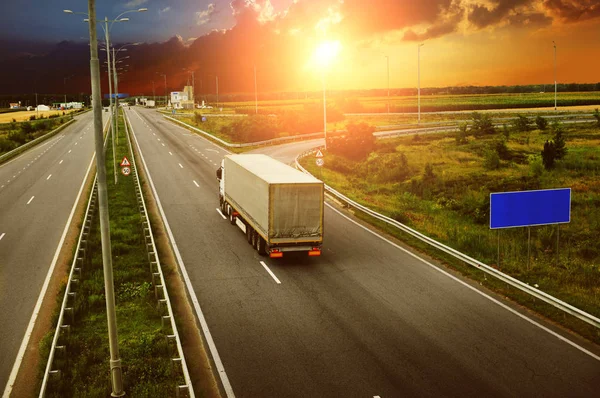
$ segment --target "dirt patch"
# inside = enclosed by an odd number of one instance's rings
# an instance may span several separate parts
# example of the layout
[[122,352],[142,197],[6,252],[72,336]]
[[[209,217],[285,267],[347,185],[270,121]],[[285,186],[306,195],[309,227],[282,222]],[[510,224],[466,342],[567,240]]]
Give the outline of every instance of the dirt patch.
[[[181,340],[183,350],[195,393],[201,397],[221,397],[220,388],[214,373],[211,360],[207,352],[205,341],[186,291],[185,285],[182,277],[164,225],[154,197],[147,181],[147,177],[143,167],[136,167],[141,180],[143,192],[159,258],[167,284],[167,288]],[[132,144],[136,158],[140,159],[137,149]]]

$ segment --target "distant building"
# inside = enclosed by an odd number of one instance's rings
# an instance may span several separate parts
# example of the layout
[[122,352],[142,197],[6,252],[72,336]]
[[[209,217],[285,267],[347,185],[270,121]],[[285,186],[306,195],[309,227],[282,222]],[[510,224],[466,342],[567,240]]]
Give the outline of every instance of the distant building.
[[37,111],[49,111],[50,109],[50,107],[45,105],[38,105],[36,108]]
[[193,109],[194,105],[193,97],[194,95],[192,86],[185,86],[183,91],[171,92],[170,105],[175,109]]
[[20,102],[18,103],[10,103],[9,105],[10,109],[16,109],[20,108]]

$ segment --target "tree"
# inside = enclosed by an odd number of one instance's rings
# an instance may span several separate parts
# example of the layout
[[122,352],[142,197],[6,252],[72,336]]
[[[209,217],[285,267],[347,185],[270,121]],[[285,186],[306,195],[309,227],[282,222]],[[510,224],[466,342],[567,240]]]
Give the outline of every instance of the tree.
[[527,132],[531,129],[531,125],[529,119],[525,116],[521,115],[517,115],[517,118],[514,123],[515,129],[520,132]]
[[554,139],[553,138],[555,149],[556,159],[563,159],[567,152],[566,144],[565,140],[563,136],[563,129],[561,125],[557,125],[554,132],[555,132]]
[[494,150],[489,149],[485,151],[484,156],[484,167],[489,170],[499,169],[500,165],[500,158],[496,150]]
[[481,114],[475,111],[472,115],[473,123],[472,128],[473,136],[478,137],[485,135],[493,134],[496,132],[490,117],[486,114]]
[[555,145],[553,141],[545,141],[544,148],[541,153],[542,157],[542,161],[545,169],[550,170],[554,168],[555,164],[556,154],[556,150]]
[[327,147],[332,152],[353,160],[362,160],[373,150],[375,143],[375,138],[373,134],[375,127],[363,122],[358,124],[350,123],[347,126],[347,130],[344,134],[330,135],[327,140]]
[[468,124],[464,123],[460,125],[455,137],[457,145],[460,145],[468,143],[467,136],[468,135],[467,130],[467,125]]
[[425,166],[423,178],[424,181],[428,182],[432,181],[436,179],[436,176],[433,170],[433,166],[429,163],[428,162]]
[[546,119],[539,115],[538,115],[535,120],[535,122],[539,130],[546,130],[548,123]]

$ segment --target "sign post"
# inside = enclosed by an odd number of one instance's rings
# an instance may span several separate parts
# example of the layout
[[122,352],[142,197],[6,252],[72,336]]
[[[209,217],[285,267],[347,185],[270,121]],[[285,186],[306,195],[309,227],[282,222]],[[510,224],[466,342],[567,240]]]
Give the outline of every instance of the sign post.
[[[528,191],[495,193],[490,193],[490,229],[497,229],[521,227],[528,227],[528,247],[527,270],[529,270],[530,258],[530,242],[531,238],[530,227],[553,224],[557,224],[557,265],[559,260],[558,256],[559,244],[559,224],[570,222],[571,204],[571,188],[563,188],[559,189],[537,190]],[[500,261],[499,234],[498,233],[498,265]]]

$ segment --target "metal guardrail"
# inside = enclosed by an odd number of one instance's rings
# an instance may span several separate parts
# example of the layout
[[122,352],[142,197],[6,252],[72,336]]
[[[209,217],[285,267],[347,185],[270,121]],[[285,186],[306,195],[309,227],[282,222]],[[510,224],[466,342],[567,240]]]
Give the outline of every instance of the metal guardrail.
[[75,119],[71,119],[65,123],[55,129],[40,137],[20,146],[9,152],[1,156],[0,157],[0,164],[14,157],[44,141],[58,134],[62,130],[75,121]]
[[[600,328],[600,319],[527,284],[522,282],[487,265],[439,242],[391,218],[376,212],[356,202],[325,184],[325,189],[328,193],[346,203],[350,206],[363,212],[375,218],[399,229],[439,250],[451,255],[456,258],[491,275],[500,280],[573,316],[597,328]],[[294,161],[297,168],[307,174],[311,174],[299,164],[299,159],[316,152],[317,148],[299,154]]]
[[171,355],[171,342],[175,343],[177,357],[171,357],[171,363],[174,367],[180,363],[186,385],[176,385],[176,396],[179,397],[182,392],[187,391],[187,396],[191,398],[196,397],[193,388],[176,323],[173,314],[173,310],[166,286],[163,270],[158,256],[151,225],[149,219],[147,209],[143,195],[130,136],[129,121],[124,112],[126,134],[131,156],[131,165],[132,174],[136,179],[135,189],[139,210],[142,216],[142,223],[144,231],[145,240],[155,294],[159,308],[166,309],[166,315],[163,315],[161,320],[164,328],[166,322],[170,323],[172,333],[166,336],[170,357]]
[[240,148],[257,146],[270,145],[278,144],[283,143],[290,141],[297,141],[309,139],[322,137],[324,133],[313,133],[301,135],[292,136],[288,137],[283,137],[267,140],[256,142],[239,144],[237,143],[230,143],[223,140],[211,134],[167,115],[163,115],[165,118],[185,126],[185,128],[191,129],[200,133],[214,140],[227,147],[232,148]]

